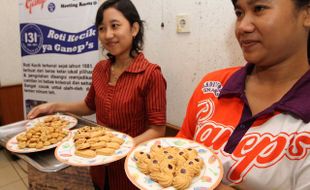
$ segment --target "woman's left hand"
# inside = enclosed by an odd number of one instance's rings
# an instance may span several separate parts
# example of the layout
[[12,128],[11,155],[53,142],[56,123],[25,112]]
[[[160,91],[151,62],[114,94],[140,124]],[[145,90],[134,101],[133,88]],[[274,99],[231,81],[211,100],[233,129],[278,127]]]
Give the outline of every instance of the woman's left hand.
[[134,139],[134,144],[135,146],[141,143],[154,138],[163,137],[165,134],[166,126],[149,126],[147,130],[143,133],[138,136],[137,135]]
[[236,189],[230,186],[226,185],[225,185],[222,183],[221,183],[213,190],[236,190]]

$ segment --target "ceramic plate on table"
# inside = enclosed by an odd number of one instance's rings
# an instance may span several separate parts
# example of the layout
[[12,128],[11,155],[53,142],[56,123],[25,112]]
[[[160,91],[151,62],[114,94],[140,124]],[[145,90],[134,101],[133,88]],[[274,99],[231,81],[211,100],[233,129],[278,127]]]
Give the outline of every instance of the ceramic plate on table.
[[[144,143],[140,144],[131,151],[128,155],[125,162],[125,170],[128,177],[134,185],[135,184],[138,188],[145,190],[150,190],[148,189],[156,190],[163,189],[159,184],[151,180],[150,176],[143,173],[138,169],[136,160],[134,157],[135,152],[150,152],[151,145],[157,144],[163,147],[167,147],[172,146],[182,149],[190,148],[194,149],[198,152],[198,156],[203,160],[204,164],[203,168],[201,170],[199,175],[193,178],[191,185],[186,189],[195,190],[209,190],[215,188],[220,182],[222,178],[223,174],[223,169],[222,164],[219,158],[212,151],[201,144],[197,143],[197,142],[185,139],[177,138],[160,138],[151,140]],[[171,190],[174,190],[174,187],[171,186],[164,189]]]
[[36,118],[31,120],[25,125],[27,129],[31,128],[35,126],[39,123],[43,123],[47,120],[46,119],[53,117],[57,117],[61,120],[63,121],[67,121],[68,123],[65,128],[68,129],[70,129],[76,126],[78,122],[77,119],[71,116],[59,114],[54,114],[56,115],[48,115]]
[[67,131],[68,135],[62,139],[62,140],[57,143],[49,145],[39,149],[33,148],[24,148],[22,149],[18,147],[17,136],[24,134],[26,134],[26,131],[22,132],[18,134],[13,137],[7,142],[6,147],[9,151],[19,153],[30,153],[42,151],[54,148],[56,147],[62,142],[69,138],[71,135],[69,131],[70,130],[64,129],[63,130]]
[[93,158],[88,158],[82,157],[75,155],[76,148],[74,142],[74,134],[78,131],[73,129],[71,137],[66,141],[60,144],[55,150],[55,157],[61,162],[69,165],[76,166],[91,166],[102,165],[114,162],[123,158],[133,149],[134,145],[133,138],[126,134],[120,132],[112,131],[111,132],[113,135],[124,140],[123,144],[119,148],[115,150],[114,154],[107,156],[101,155],[97,155]]

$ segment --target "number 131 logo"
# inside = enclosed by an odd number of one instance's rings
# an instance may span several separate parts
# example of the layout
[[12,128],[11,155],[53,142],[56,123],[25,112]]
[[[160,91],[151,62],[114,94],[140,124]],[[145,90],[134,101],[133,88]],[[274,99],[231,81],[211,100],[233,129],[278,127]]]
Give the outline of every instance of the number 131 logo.
[[41,30],[37,25],[33,24],[28,24],[24,26],[21,31],[21,46],[24,51],[29,54],[34,54],[38,53],[41,49],[43,44],[43,34]]

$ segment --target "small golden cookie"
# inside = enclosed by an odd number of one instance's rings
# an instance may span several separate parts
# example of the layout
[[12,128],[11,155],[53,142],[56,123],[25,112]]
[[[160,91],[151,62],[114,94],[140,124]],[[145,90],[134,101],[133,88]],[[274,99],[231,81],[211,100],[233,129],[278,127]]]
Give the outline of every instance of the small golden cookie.
[[91,147],[89,148],[94,149],[98,149],[103,148],[107,145],[106,144],[103,140],[102,142],[98,142],[98,143],[91,144]]
[[49,141],[52,143],[50,144],[54,144],[58,142],[57,139],[53,138],[52,137]]
[[197,157],[198,156],[198,152],[194,149],[192,148],[187,148],[184,150],[186,153],[186,158],[188,159],[192,159]]
[[26,148],[26,142],[24,141],[20,142],[18,142],[18,146],[21,150],[22,149]]
[[96,157],[96,152],[92,150],[87,149],[89,150],[77,150],[75,151],[75,155],[86,158],[92,158]]
[[[87,143],[93,144],[101,141],[98,140],[98,137],[94,137],[94,138],[87,139]],[[85,138],[85,140],[86,140],[86,139]]]
[[157,175],[156,174],[157,181],[161,186],[165,188],[171,186],[173,181],[173,177],[174,178],[172,174],[162,172],[160,173]]
[[37,142],[38,140],[38,138],[33,137],[29,139],[30,138],[28,138],[30,142]]
[[193,160],[187,160],[184,166],[188,168],[195,176],[199,175],[202,168],[200,163],[196,162],[193,158]]
[[90,134],[87,132],[85,133],[76,133],[74,137],[74,139],[87,138],[89,138]]
[[196,176],[195,175],[193,172],[193,170],[187,166],[180,166],[176,169],[175,173],[176,177],[178,175],[188,175],[192,177]]
[[90,138],[93,138],[98,137],[104,135],[104,131],[100,130],[99,131],[91,132],[90,133]]
[[44,148],[42,147],[44,146],[43,141],[42,143],[41,141],[37,143],[35,148],[38,149]]
[[148,158],[149,160],[151,158],[149,154],[145,152],[141,151],[136,151],[134,154],[134,158],[138,161],[143,161],[143,160]]
[[59,135],[60,134],[55,132],[50,135],[54,138],[57,138]]
[[163,149],[166,151],[168,151],[169,154],[176,154],[180,151],[179,148],[178,148],[174,146],[170,146]]
[[195,163],[197,163],[200,167],[200,169],[202,169],[204,165],[204,162],[201,158],[197,157],[193,159]]
[[153,181],[158,182],[157,179],[158,181],[158,176],[160,175],[160,171],[153,171],[155,172],[150,172],[149,177],[150,175],[150,177]]
[[167,160],[163,160],[160,164],[160,169],[162,172],[167,173],[173,175],[173,174],[175,171],[175,165],[171,162]]
[[165,156],[165,160],[170,162],[174,164],[174,166],[177,162],[177,156],[176,155],[168,154],[166,155]]
[[142,161],[138,161],[137,164],[138,169],[143,173],[147,175],[148,174],[150,173],[148,164],[147,163]]
[[175,188],[179,190],[183,190],[189,187],[190,186],[192,181],[192,177],[188,175],[178,175],[173,179],[173,183],[172,184]]
[[112,137],[110,141],[112,142],[119,143],[117,144],[122,145],[124,142],[124,140],[115,136],[116,137]]
[[113,142],[108,142],[110,143],[106,143],[106,147],[109,148],[115,149],[115,150],[120,148],[120,144]]
[[45,118],[44,121],[45,122],[50,122],[54,119],[53,118],[52,116],[49,116]]
[[76,146],[77,151],[78,150],[81,150],[89,148],[91,145],[88,143],[82,143],[84,144],[80,144]]
[[74,143],[76,144],[74,145],[79,145],[85,143],[86,141],[86,139],[84,138],[80,138],[82,139],[77,139]]
[[178,153],[176,156],[176,165],[180,166],[184,164],[186,161],[186,160],[182,155],[181,157]]
[[50,141],[46,141],[42,144],[44,144],[44,146],[48,146],[51,145]]
[[156,172],[160,172],[160,162],[159,161],[155,159],[151,159],[151,163],[150,161],[149,166],[150,173]]
[[31,148],[35,148],[37,143],[29,143],[28,147]]
[[182,150],[181,150],[176,154],[179,156],[183,156],[181,157],[187,158],[186,153],[186,151]]
[[151,159],[155,159],[159,161],[160,162],[164,159],[166,155],[162,152],[158,152],[160,151],[156,152],[151,152],[149,153],[151,157]]
[[101,155],[108,156],[113,155],[113,154],[115,150],[111,148],[103,148],[99,149],[96,149],[96,153],[99,155]]
[[151,152],[160,153],[163,151],[163,147],[159,144],[153,144],[150,149],[151,149]]
[[63,138],[62,136],[58,136],[57,138],[57,142],[61,141]]
[[110,138],[111,139],[108,135],[106,135],[98,137],[98,141],[101,141],[110,142]]
[[26,141],[27,139],[26,135],[24,134],[20,134],[22,135],[18,135],[16,138],[17,141]]

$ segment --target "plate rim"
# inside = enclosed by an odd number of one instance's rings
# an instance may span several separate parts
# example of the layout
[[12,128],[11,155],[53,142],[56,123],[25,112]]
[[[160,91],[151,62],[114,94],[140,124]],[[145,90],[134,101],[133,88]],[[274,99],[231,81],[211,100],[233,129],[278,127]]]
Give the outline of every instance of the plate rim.
[[[74,134],[78,129],[73,129],[75,130],[71,130],[71,132],[72,136],[65,141],[64,141],[58,145],[57,146],[55,149],[54,154],[55,158],[60,162],[71,166],[84,167],[94,166],[105,165],[111,163],[112,163],[121,159],[125,157],[132,151],[135,146],[134,147],[134,142],[133,137],[132,137],[129,135],[122,132],[116,131],[110,131],[113,133],[118,133],[122,135],[126,135],[131,141],[133,146],[130,149],[126,155],[120,156],[115,160],[111,162],[106,163],[90,164],[73,164],[63,160],[64,159],[61,159],[57,153],[57,151],[63,143],[65,143],[73,138]],[[87,159],[86,157],[85,159]]]
[[63,140],[55,144],[51,145],[48,145],[52,147],[44,148],[40,149],[30,148],[32,150],[26,151],[20,151],[12,149],[9,147],[12,140],[13,141],[15,139],[17,141],[16,137],[21,134],[27,132],[27,130],[25,131],[23,131],[17,134],[10,138],[6,144],[6,149],[12,152],[17,153],[34,153],[43,151],[48,150],[54,148],[55,148],[59,145],[58,144],[62,143],[62,141],[66,141],[64,140],[71,137],[71,131],[68,129],[62,129],[65,130],[68,132],[68,135],[62,139]]
[[[151,141],[155,141],[167,139],[175,139],[187,141],[193,143],[198,144],[202,146],[212,153],[212,154],[216,159],[218,161],[220,170],[219,177],[215,183],[210,187],[210,190],[211,190],[218,186],[223,178],[224,173],[223,168],[223,164],[221,160],[213,150],[207,147],[203,144],[190,139],[188,139],[180,137],[161,137],[159,138],[151,139],[144,142],[140,143],[133,148],[127,155],[124,165],[125,169],[125,172],[130,181],[139,188],[143,190],[149,190],[147,189],[136,182],[136,180],[133,180],[131,175],[129,175],[128,166],[129,157],[137,147],[141,146],[141,145],[150,143]],[[165,189],[167,188],[162,188]]]

